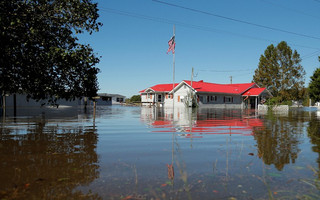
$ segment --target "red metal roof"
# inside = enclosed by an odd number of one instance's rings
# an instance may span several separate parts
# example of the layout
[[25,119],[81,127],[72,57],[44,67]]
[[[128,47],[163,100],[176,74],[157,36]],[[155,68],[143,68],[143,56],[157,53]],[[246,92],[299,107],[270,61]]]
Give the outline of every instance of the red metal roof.
[[[247,90],[252,87],[258,87],[255,83],[251,83],[233,84],[223,84],[209,83],[201,81],[193,81],[192,86],[197,92],[203,92],[222,93],[237,94],[241,94]],[[185,80],[184,82],[191,86],[191,81],[187,81]]]
[[[140,91],[140,93],[142,93],[146,91],[146,90],[150,88],[151,89],[155,91],[156,92],[169,92],[173,89],[173,85],[172,83],[170,84],[161,84],[155,85],[146,89]],[[179,84],[175,83],[174,87],[175,87]]]
[[265,88],[252,88],[250,89],[243,94],[242,96],[258,96],[267,89]]
[[[251,83],[229,84],[221,84],[211,83],[200,81],[193,81],[192,84],[192,88],[193,88],[198,92],[222,93],[229,94],[236,94],[246,96],[257,96],[261,94],[265,89],[266,88],[258,88],[258,87],[255,83]],[[151,89],[155,92],[168,92],[172,91],[173,85],[174,84],[159,84],[140,91],[140,93],[144,93],[147,89]],[[185,80],[183,81],[191,87],[191,81]],[[179,84],[175,82],[174,87],[175,87]]]

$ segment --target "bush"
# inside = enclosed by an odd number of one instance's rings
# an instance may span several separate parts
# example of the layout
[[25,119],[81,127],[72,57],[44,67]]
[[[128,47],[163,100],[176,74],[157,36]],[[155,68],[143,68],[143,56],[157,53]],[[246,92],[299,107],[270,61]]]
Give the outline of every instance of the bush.
[[268,98],[265,104],[271,106],[273,106],[279,104],[279,98],[277,97],[273,97],[269,99]]
[[139,95],[134,95],[130,98],[130,102],[141,102],[141,96]]
[[268,99],[265,104],[270,106],[281,105],[287,105],[291,106],[292,105],[292,101],[291,100],[287,100],[281,101],[281,99],[280,101],[281,97],[273,97],[269,99]]

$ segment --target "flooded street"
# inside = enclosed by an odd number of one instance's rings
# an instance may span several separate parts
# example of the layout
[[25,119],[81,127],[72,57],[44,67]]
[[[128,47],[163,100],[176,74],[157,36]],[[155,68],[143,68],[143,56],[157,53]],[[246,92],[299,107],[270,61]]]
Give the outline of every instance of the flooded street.
[[35,110],[31,109],[18,110],[18,115],[15,119],[8,110],[8,117],[0,117],[0,199],[121,199],[126,200],[165,199],[320,199],[320,112],[313,110],[294,109],[284,113],[255,113],[255,111],[214,109],[193,109],[181,108],[172,109],[140,107],[110,106],[97,106],[97,111],[67,108]]

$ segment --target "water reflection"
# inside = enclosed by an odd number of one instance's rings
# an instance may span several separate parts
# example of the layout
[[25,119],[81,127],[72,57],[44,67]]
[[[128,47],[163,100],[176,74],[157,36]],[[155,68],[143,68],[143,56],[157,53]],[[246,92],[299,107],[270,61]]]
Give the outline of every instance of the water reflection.
[[[282,170],[286,164],[295,163],[297,159],[299,154],[302,150],[299,146],[304,142],[305,134],[305,130],[307,126],[309,131],[311,124],[319,122],[315,117],[315,112],[306,112],[296,109],[297,110],[292,110],[285,115],[283,114],[277,114],[270,112],[265,114],[265,129],[257,130],[255,132],[254,137],[257,142],[258,152],[258,156],[263,159],[264,163],[269,165],[274,164],[278,170]],[[305,123],[309,121],[309,126]],[[310,134],[307,135],[310,137]]]
[[319,162],[319,119],[315,111],[292,110],[286,113],[257,113],[253,111],[214,109],[159,109],[140,107],[109,106],[111,107],[98,107],[94,118],[92,110],[62,117],[38,114],[30,118],[23,117],[0,119],[0,199],[169,199],[320,199]]
[[153,132],[181,132],[178,136],[189,138],[202,138],[206,135],[223,134],[238,134],[246,136],[253,135],[253,131],[257,129],[259,130],[264,128],[263,122],[254,111],[233,110],[213,109],[201,109],[183,108],[167,109],[147,108],[141,107],[141,120],[150,126],[157,129]]
[[290,122],[280,119],[274,120],[268,120],[265,122],[267,128],[260,130],[255,131],[254,137],[257,142],[258,152],[259,157],[263,159],[264,163],[269,165],[274,164],[278,170],[282,170],[285,164],[294,163],[297,158],[300,151],[298,144],[299,144],[302,132],[300,131],[301,127],[293,126]]
[[[313,144],[317,145],[320,129],[319,125],[318,112],[301,112],[301,110],[293,110],[289,113],[289,111],[273,113],[271,112],[259,113],[259,116],[255,111],[232,110],[206,109],[176,108],[175,110],[169,109],[147,108],[141,108],[141,120],[153,128],[153,132],[176,132],[178,136],[186,138],[202,138],[208,135],[223,134],[249,136],[253,136],[256,141],[257,151],[258,157],[262,159],[265,164],[270,165],[274,165],[278,170],[282,170],[286,164],[295,163],[301,150],[298,145],[303,141],[306,124],[310,119],[308,129],[308,134]],[[319,152],[319,147],[314,145],[313,152]]]
[[308,129],[307,127],[308,136],[312,145],[312,147],[311,147],[314,152],[318,153],[318,160],[317,158],[318,166],[318,174],[317,172],[319,179],[320,177],[320,172],[319,174],[320,166],[320,123],[318,113],[317,111],[316,115],[313,114],[310,121],[308,123]]
[[79,120],[83,122],[81,119],[88,118],[85,114],[81,114],[79,119],[75,116],[58,120],[48,119],[45,114],[39,117],[27,118],[8,118],[2,119],[0,130],[0,162],[1,166],[0,187],[0,199],[90,199],[96,199],[100,197],[97,194],[85,193],[75,190],[78,185],[87,185],[99,176],[99,172],[98,157],[96,152],[97,142],[97,132],[91,125],[84,123],[79,124]]

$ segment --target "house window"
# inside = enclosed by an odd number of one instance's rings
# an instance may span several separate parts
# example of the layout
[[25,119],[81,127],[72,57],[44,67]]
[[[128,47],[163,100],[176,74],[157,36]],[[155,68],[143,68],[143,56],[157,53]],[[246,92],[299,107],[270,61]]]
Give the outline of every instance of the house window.
[[217,101],[217,96],[210,96],[210,102],[214,102]]
[[102,101],[111,101],[111,97],[102,97],[102,99],[101,97]]
[[203,103],[204,99],[203,96],[199,96],[199,101]]
[[116,98],[116,102],[123,102],[123,98]]
[[224,98],[224,102],[227,103],[232,103],[233,101],[233,97],[229,96],[225,96]]

